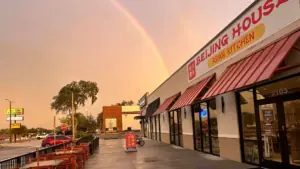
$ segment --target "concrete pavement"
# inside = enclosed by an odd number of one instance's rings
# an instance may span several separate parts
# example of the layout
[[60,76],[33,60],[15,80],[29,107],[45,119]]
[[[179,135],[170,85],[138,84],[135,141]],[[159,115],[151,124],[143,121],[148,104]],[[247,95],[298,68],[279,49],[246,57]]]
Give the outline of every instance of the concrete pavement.
[[41,140],[30,140],[32,141],[27,141],[23,142],[8,144],[9,143],[1,144],[0,153],[0,161],[17,156],[34,151],[39,147],[41,146]]
[[138,147],[138,152],[126,153],[124,152],[125,139],[101,140],[100,142],[100,146],[99,151],[94,154],[87,162],[85,168],[92,169],[158,169],[222,169],[226,168],[235,169],[244,169],[257,168],[256,166],[252,166],[247,164],[236,162],[228,160],[215,156],[170,145],[151,140],[146,140],[146,143],[144,147]]

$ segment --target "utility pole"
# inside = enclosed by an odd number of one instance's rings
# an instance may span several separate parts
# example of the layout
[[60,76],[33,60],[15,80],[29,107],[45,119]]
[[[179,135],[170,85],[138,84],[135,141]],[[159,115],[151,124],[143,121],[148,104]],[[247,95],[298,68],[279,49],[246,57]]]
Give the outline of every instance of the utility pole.
[[[14,137],[14,143],[16,143],[17,136],[15,132]],[[16,112],[14,116],[16,119],[17,114]],[[16,125],[16,120],[14,122]]]
[[11,114],[12,116],[11,111],[11,103],[13,102],[9,101],[11,100],[5,99],[6,100],[9,102],[9,119],[10,117],[9,124],[9,133],[10,139],[9,140],[11,144],[12,142],[12,134],[11,123],[12,125],[11,121],[12,119],[10,118],[12,118]]
[[73,142],[75,139],[75,116],[74,101],[74,94],[72,90],[72,130]]

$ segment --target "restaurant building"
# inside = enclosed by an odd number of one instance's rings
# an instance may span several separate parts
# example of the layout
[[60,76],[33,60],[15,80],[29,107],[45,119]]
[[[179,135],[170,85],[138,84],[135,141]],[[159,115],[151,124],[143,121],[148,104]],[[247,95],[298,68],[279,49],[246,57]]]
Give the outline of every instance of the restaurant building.
[[253,3],[176,71],[147,97],[147,103],[144,114],[146,130],[145,135],[152,139],[194,150],[219,156],[233,160],[270,168],[300,168],[300,38],[300,0],[258,0]]

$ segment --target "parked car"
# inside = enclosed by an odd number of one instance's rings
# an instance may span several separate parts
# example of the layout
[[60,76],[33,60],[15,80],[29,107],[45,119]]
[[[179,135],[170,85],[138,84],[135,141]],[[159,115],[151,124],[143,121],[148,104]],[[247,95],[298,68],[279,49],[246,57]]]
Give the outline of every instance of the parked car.
[[54,142],[54,136],[49,136],[42,141],[42,145],[40,146],[45,147],[49,147],[54,146],[54,143],[55,143],[55,145],[60,144],[66,143],[70,143],[72,142],[72,138],[65,136],[61,135],[59,136],[55,136],[55,142]]
[[41,139],[45,139],[48,135],[45,133],[41,133],[43,134],[37,134],[36,139],[40,140]]
[[46,138],[48,135],[49,134],[43,133],[42,134],[38,134],[36,135],[36,139],[38,139],[38,140]]

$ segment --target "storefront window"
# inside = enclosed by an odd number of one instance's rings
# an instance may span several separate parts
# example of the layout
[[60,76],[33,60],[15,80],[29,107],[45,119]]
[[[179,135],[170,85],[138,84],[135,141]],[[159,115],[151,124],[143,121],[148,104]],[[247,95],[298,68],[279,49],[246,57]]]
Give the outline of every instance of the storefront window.
[[257,100],[265,99],[268,98],[272,97],[281,96],[297,92],[300,92],[300,76],[296,76],[296,77],[291,78],[273,83],[264,86],[258,87],[256,91],[257,95]]
[[158,117],[154,116],[154,124],[155,132],[154,137],[155,135],[155,140],[157,140],[157,130],[158,132],[157,127],[157,118]]
[[183,146],[183,142],[182,129],[182,115],[180,110],[177,111],[178,117],[178,129],[179,143],[178,145],[181,146]]
[[154,138],[153,135],[153,120],[154,119],[150,118],[150,138],[153,139]]
[[202,131],[203,147],[204,151],[206,152],[210,152],[210,147],[209,134],[208,117],[207,103],[205,102],[200,104],[201,109],[200,112],[201,119]]
[[258,142],[256,130],[257,130],[256,125],[255,114],[254,103],[253,90],[247,90],[249,91],[244,91],[239,93],[240,99],[241,116],[242,120],[243,143],[244,145],[244,157],[246,162],[257,164],[259,163]]
[[175,138],[175,145],[179,145],[179,140],[178,135],[179,131],[178,126],[178,118],[177,111],[172,112],[174,113],[174,128],[175,134],[174,132]]
[[220,154],[219,146],[218,131],[218,126],[216,108],[216,104],[215,99],[209,101],[200,103],[201,104],[196,104],[193,106],[194,116],[194,127],[195,149],[201,151],[218,155]]
[[296,99],[298,100],[293,100],[284,102],[284,108],[286,124],[287,137],[288,143],[290,146],[290,150],[289,157],[291,161],[291,164],[300,166],[300,143],[299,139],[300,131],[300,99]]
[[161,114],[158,114],[157,119],[158,117],[158,130],[159,128],[158,137],[159,141],[161,141],[161,125],[160,118]]
[[216,102],[215,100],[211,100],[210,102],[209,100],[209,111],[210,127],[211,132],[212,148],[212,153],[214,154],[218,154],[219,156],[220,152],[219,147],[218,130],[217,114],[216,111]]
[[175,142],[174,138],[175,140],[174,135],[174,116],[173,112],[169,112],[169,115],[170,119],[169,117],[170,131],[170,140],[171,144],[174,144]]
[[195,149],[197,150],[201,150],[201,138],[200,123],[199,104],[198,104],[194,106],[194,128],[195,144]]
[[180,110],[177,110],[170,112],[170,134],[171,144],[175,144],[176,145],[181,146],[183,145],[182,134],[182,123],[181,114]]

